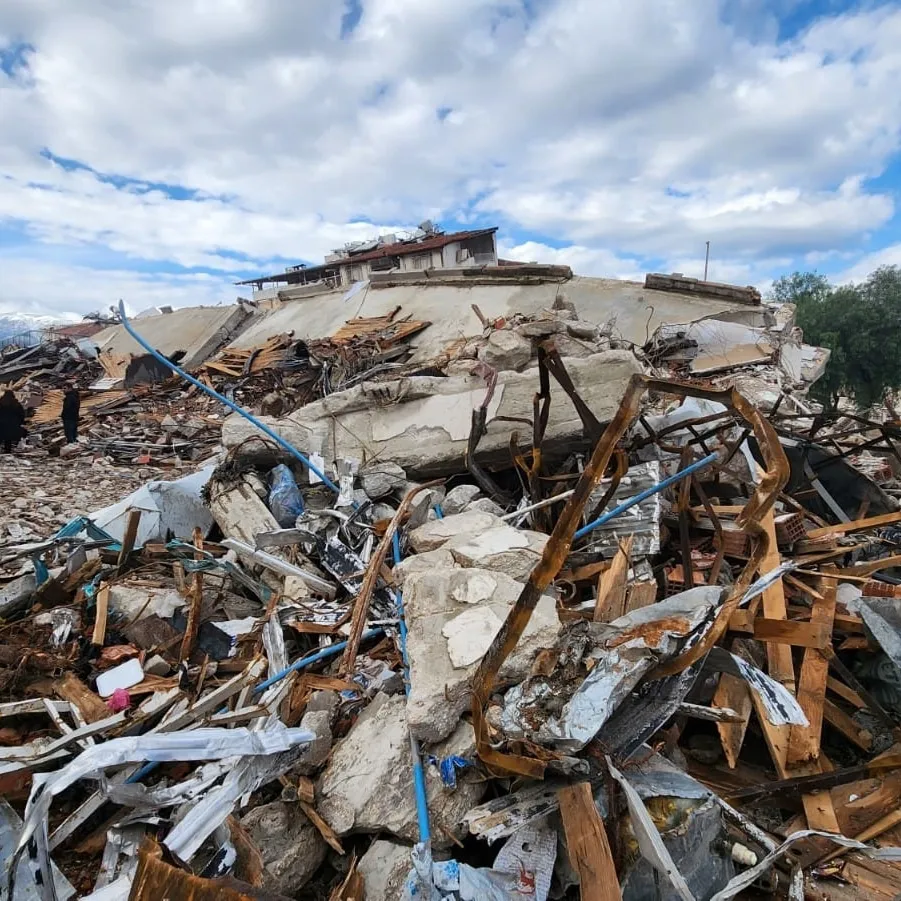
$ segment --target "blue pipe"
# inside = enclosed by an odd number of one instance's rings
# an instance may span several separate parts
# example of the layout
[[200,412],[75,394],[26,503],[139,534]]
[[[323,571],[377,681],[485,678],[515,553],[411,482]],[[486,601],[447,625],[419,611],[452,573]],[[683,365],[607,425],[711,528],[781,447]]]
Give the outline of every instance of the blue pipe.
[[[254,688],[253,694],[258,694],[283,679],[292,672],[302,669],[312,664],[333,656],[346,648],[348,641],[343,641],[329,646],[298,660],[282,671],[272,676]],[[381,634],[383,630],[379,628],[364,631],[360,641],[366,641]]]
[[717,457],[716,453],[712,453],[670,476],[620,504],[612,510],[603,514],[596,520],[587,524],[575,533],[574,540],[582,537],[618,516],[635,505],[683,479],[687,476],[715,461]]
[[[426,844],[430,841],[430,827],[425,775],[418,743],[411,731],[409,735],[412,763],[414,789],[420,842]],[[404,668],[404,678],[405,692],[408,698],[410,693],[410,679],[409,660],[407,650],[407,628],[405,620],[403,598],[401,588],[395,591],[397,602],[402,661]],[[395,530],[392,541],[393,557],[396,566],[401,560],[399,534]]]
[[328,487],[336,494],[340,494],[340,489],[304,455],[278,434],[235,403],[201,382],[171,362],[149,344],[135,330],[129,322],[125,312],[124,303],[121,299],[119,305],[119,314],[123,325],[127,332],[143,349],[176,374],[243,417],[259,429],[277,444],[301,462],[308,470],[312,472]]

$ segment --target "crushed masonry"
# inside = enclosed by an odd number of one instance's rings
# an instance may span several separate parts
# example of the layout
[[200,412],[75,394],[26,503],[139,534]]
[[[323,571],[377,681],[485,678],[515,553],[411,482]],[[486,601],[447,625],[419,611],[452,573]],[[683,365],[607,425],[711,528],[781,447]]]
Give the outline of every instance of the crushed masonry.
[[[0,384],[14,390],[29,412],[24,442],[0,459],[4,504],[0,520],[0,850],[9,897],[46,899],[331,898],[346,901],[566,899],[897,898],[901,892],[901,469],[895,411],[823,411],[807,394],[829,355],[804,344],[789,308],[765,309],[755,290],[651,274],[645,286],[579,278],[558,267],[519,266],[375,275],[348,320],[340,289],[290,287],[266,309],[249,304],[111,323],[90,335],[0,350]],[[78,441],[66,445],[60,418],[65,390],[82,396]]]

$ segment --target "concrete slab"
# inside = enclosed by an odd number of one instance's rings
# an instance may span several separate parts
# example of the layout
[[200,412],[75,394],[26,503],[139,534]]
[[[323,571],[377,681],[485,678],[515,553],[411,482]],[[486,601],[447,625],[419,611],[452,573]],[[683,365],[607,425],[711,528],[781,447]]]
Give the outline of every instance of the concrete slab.
[[[391,461],[401,466],[412,479],[461,472],[474,410],[485,398],[485,380],[474,375],[446,377],[414,377],[376,384],[364,383],[305,406],[284,419],[260,418],[296,447],[308,453],[319,452],[326,461],[345,459]],[[529,421],[533,414],[533,401],[538,382],[537,371],[529,370],[522,373],[508,371],[499,373],[497,386],[488,410],[488,425],[476,456],[485,465],[509,465],[510,419]],[[641,369],[631,352],[621,350],[604,352],[568,361],[567,369],[579,394],[601,422],[613,418],[632,375]],[[572,442],[582,437],[583,425],[570,400],[559,391],[551,405],[545,441],[545,453],[568,452]],[[224,421],[222,439],[227,448],[236,447],[257,431],[253,425],[234,414]]]
[[[319,813],[340,836],[350,833],[388,833],[413,843],[418,837],[415,800],[411,782],[412,764],[404,696],[379,694],[363,712],[347,736],[335,746],[328,764],[320,779],[317,794]],[[445,788],[435,767],[427,767],[426,788],[434,832],[432,837],[434,848],[443,849],[452,846],[450,835],[460,836],[459,825],[465,813],[478,803],[484,793],[485,784],[470,772],[460,775],[454,792]],[[446,741],[425,750],[439,759],[456,755],[469,759],[474,755],[475,741],[472,726],[462,721]]]
[[[243,307],[236,304],[221,307],[196,307],[179,309],[169,313],[141,318],[135,322],[138,332],[156,349],[168,357],[178,351],[186,351],[180,365],[188,369],[199,366],[232,338],[248,316]],[[93,337],[92,342],[102,350],[109,350],[117,356],[138,355],[146,353],[120,324],[103,330]]]
[[[404,581],[405,612],[408,625],[408,649],[411,671],[411,692],[407,706],[407,720],[414,735],[422,741],[431,742],[442,740],[452,733],[470,702],[470,678],[522,590],[524,584],[502,573],[479,569],[433,569],[409,574]],[[554,597],[545,594],[540,599],[522,637],[501,669],[500,682],[505,685],[526,678],[540,649],[554,646],[560,629]]]
[[230,346],[248,349],[287,331],[305,339],[329,337],[350,318],[388,315],[399,305],[403,315],[432,322],[431,326],[413,340],[414,360],[429,360],[443,353],[448,345],[461,339],[481,336],[483,327],[471,306],[475,303],[488,319],[508,318],[517,313],[533,315],[552,307],[558,297],[574,303],[579,319],[601,325],[616,316],[615,335],[642,345],[662,323],[685,323],[709,317],[723,318],[753,326],[763,325],[763,307],[645,289],[642,283],[607,279],[575,277],[564,283],[479,285],[473,286],[425,283],[381,288],[372,286],[344,302],[344,289],[288,301],[271,311],[259,314]]

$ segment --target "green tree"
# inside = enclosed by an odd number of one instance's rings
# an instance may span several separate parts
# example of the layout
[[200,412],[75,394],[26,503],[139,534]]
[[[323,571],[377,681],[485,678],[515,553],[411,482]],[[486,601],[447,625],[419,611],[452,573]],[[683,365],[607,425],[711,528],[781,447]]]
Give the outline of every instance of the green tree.
[[876,270],[863,282],[834,288],[821,274],[798,272],[775,281],[771,295],[774,301],[795,303],[797,309],[796,320],[804,335],[805,342],[831,349],[831,357],[824,375],[811,389],[812,394],[834,408],[842,397],[849,397],[864,408],[880,402],[886,390],[901,388],[901,268],[887,265]]

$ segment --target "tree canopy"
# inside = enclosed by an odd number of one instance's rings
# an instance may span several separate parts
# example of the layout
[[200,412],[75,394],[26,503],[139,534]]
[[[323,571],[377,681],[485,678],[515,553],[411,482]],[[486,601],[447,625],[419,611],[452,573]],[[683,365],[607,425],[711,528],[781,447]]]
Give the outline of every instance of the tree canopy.
[[851,398],[864,408],[881,401],[887,389],[901,388],[901,269],[895,265],[876,269],[864,282],[839,286],[832,286],[826,277],[814,272],[797,272],[780,278],[774,283],[771,296],[774,301],[796,304],[796,320],[804,335],[804,342],[830,349],[832,354],[824,375],[811,389],[811,393],[833,408],[842,397]]

